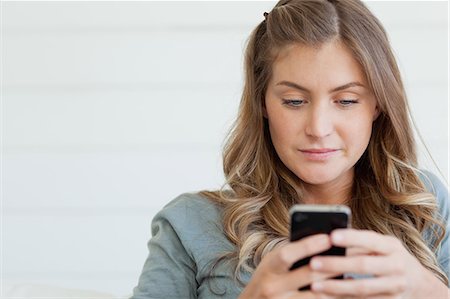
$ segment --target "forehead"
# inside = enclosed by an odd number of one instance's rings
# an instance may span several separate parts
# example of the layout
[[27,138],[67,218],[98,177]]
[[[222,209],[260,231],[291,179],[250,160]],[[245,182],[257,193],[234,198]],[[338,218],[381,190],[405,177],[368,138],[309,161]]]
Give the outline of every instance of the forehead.
[[314,86],[314,83],[329,84],[340,84],[345,81],[358,81],[366,84],[365,76],[361,66],[354,57],[352,52],[346,45],[339,41],[330,41],[316,47],[299,44],[291,44],[280,50],[272,66],[272,81],[276,81],[288,79],[298,81],[305,84],[310,83]]

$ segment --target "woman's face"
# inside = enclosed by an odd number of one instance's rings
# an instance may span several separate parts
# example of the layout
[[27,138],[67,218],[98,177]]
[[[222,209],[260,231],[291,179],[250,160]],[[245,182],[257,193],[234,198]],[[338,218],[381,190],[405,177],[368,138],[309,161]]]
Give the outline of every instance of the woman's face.
[[268,120],[272,141],[278,155],[283,163],[303,181],[310,185],[335,186],[353,181],[354,166],[367,147],[371,136],[372,124],[378,114],[377,103],[368,86],[361,68],[347,48],[339,42],[330,42],[324,44],[318,49],[297,44],[286,48],[281,52],[273,66],[273,71],[265,97],[264,115]]

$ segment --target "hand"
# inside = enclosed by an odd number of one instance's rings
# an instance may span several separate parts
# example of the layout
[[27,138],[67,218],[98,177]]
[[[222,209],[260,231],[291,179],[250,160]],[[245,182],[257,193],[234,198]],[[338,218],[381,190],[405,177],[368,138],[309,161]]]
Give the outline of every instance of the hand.
[[309,285],[312,282],[336,276],[336,273],[324,273],[322,270],[320,274],[312,270],[308,265],[290,271],[291,266],[300,259],[320,253],[331,248],[331,242],[329,236],[323,234],[308,237],[301,240],[289,243],[270,252],[264,257],[256,269],[249,283],[241,294],[239,299],[250,298],[256,298],[260,299],[271,298],[283,299],[294,298],[309,298],[307,299],[321,298],[321,294],[316,294],[311,291],[298,291],[299,288]]
[[348,255],[344,257],[318,256],[311,259],[310,267],[316,271],[347,273],[372,274],[374,278],[352,280],[348,279],[342,280],[331,279],[320,282],[313,282],[311,287],[313,291],[332,296],[343,296],[347,298],[447,298],[448,288],[442,283],[412,255],[406,250],[401,241],[394,237],[380,234],[372,231],[348,229],[341,229],[332,231],[331,238],[333,245],[347,248]]

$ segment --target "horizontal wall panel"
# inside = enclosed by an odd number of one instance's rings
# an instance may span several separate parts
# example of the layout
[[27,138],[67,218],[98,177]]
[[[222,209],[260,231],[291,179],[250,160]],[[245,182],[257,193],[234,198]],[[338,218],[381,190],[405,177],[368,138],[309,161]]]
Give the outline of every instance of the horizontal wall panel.
[[32,96],[27,94],[6,94],[3,99],[3,142],[6,149],[22,146],[65,146],[96,145],[110,147],[125,145],[151,145],[163,143],[175,144],[178,148],[182,144],[207,144],[215,146],[221,143],[236,116],[240,97],[239,90],[229,89],[187,91],[174,89],[147,91],[110,91],[81,93],[37,94]]
[[168,150],[164,152],[85,153],[78,154],[50,153],[16,154],[3,155],[3,205],[4,213],[8,214],[8,209],[36,207],[44,208],[59,207],[93,207],[110,209],[121,208],[128,209],[146,207],[154,209],[162,207],[166,203],[180,194],[209,188],[218,189],[223,182],[222,163],[219,151],[183,150],[176,152]]
[[[88,2],[19,2],[5,1],[3,5],[3,14],[5,27],[16,29],[27,27],[33,27],[37,24],[43,27],[81,27],[79,15],[83,16],[83,26],[94,27],[103,24],[108,27],[118,26],[122,28],[129,26],[144,27],[149,25],[167,27],[175,25],[195,24],[200,25],[207,23],[211,25],[247,24],[249,25],[262,20],[264,11],[270,11],[277,1],[189,1],[112,2],[110,1]],[[445,23],[447,19],[447,3],[443,1],[365,1],[371,10],[386,24],[400,26],[406,22],[420,25],[424,23]]]
[[[174,26],[178,29],[186,25],[191,26],[207,24],[213,28],[220,26],[231,26],[242,25],[249,26],[264,19],[263,12],[268,11],[275,5],[276,1],[153,1],[144,2],[142,1],[128,2],[108,1],[73,2],[4,2],[3,7],[5,30],[13,29],[18,31],[24,28],[39,26],[43,28],[72,28],[97,27],[101,24],[108,29],[118,27],[122,28],[133,27],[144,28],[148,26],[155,27],[170,28]],[[83,21],[79,22],[82,14]]]
[[414,26],[418,28],[422,27],[426,24],[433,26],[434,25],[446,23],[448,19],[447,13],[448,3],[445,1],[364,1],[364,2],[375,16],[380,19],[381,23],[386,27],[405,27]]
[[17,275],[15,279],[11,277],[2,281],[3,290],[2,294],[4,299],[99,299],[129,299],[133,289],[137,283],[137,279],[129,279],[135,274],[125,274],[126,278],[120,277],[118,278],[105,276],[101,274],[92,276],[88,273],[80,273],[80,275],[75,277],[71,275],[52,275],[48,276],[42,273],[30,274],[25,274],[21,275]]
[[442,85],[448,86],[448,75],[447,71],[448,59],[447,55],[448,51],[448,45],[449,41],[446,26],[441,26],[438,28],[428,28],[426,27],[407,31],[397,30],[390,30],[388,32],[395,57],[404,81],[410,86],[429,84]]
[[[134,271],[131,264],[142,263],[141,259],[132,254],[126,256],[122,256],[123,249],[128,247],[131,252],[145,252],[147,248],[145,243],[151,235],[150,224],[153,217],[157,211],[148,211],[147,215],[128,215],[124,216],[83,213],[76,215],[42,215],[38,214],[32,215],[4,215],[3,224],[3,270],[5,274],[18,272],[41,273],[82,273],[96,268],[93,272],[104,273],[110,272],[111,277],[115,276],[115,271],[119,274]],[[114,257],[121,257],[115,261]],[[27,238],[19,237],[27,235]],[[12,247],[17,251],[11,251]]]
[[449,178],[449,116],[448,87],[444,86],[435,88],[423,88],[419,85],[411,88],[408,93],[411,104],[410,106],[417,129],[424,142],[426,147],[428,147],[429,153],[425,149],[420,138],[416,138],[418,145],[418,150],[419,160],[422,166],[438,173],[429,155],[431,154],[439,168],[444,174],[447,181]]
[[[102,214],[56,215],[25,215],[3,216],[2,245],[3,260],[2,261],[3,279],[15,283],[34,283],[77,288],[89,288],[118,295],[127,295],[137,283],[138,278],[148,253],[147,242],[151,236],[150,224],[155,212],[149,210],[148,215],[107,216]],[[92,281],[90,284],[87,278]]]
[[[130,295],[122,296],[117,296],[110,293],[96,291],[94,287],[90,289],[82,289],[73,287],[65,287],[45,284],[45,283],[28,282],[28,283],[22,281],[16,282],[12,280],[7,280],[9,281],[2,280],[2,298],[15,299],[21,298],[22,299],[30,298],[37,299],[35,298],[58,299],[72,299],[76,298],[81,299],[83,298],[88,299],[129,299]],[[100,283],[97,281],[91,281],[91,284],[96,283],[97,288]],[[40,277],[40,281],[46,281],[46,277]],[[115,285],[123,282],[114,280],[113,280]],[[62,278],[58,278],[59,282]]]
[[3,64],[4,72],[3,84],[6,90],[16,91],[26,87],[55,86],[74,86],[112,83],[134,84],[139,83],[143,85],[161,82],[184,83],[200,82],[205,85],[240,81],[242,46],[241,44],[248,32],[228,33],[218,34],[214,32],[208,33],[189,32],[185,33],[158,33],[142,34],[125,33],[94,34],[84,33],[76,35],[51,35],[9,36],[4,38]]

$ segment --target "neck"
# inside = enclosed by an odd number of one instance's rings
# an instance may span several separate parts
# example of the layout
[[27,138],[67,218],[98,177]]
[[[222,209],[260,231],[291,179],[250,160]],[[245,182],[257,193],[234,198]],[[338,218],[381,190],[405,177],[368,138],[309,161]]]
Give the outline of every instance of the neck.
[[306,189],[305,185],[305,191],[302,198],[303,203],[310,204],[347,204],[351,197],[351,187],[347,190],[341,190],[337,191],[336,189],[332,188],[320,188],[320,186],[314,186]]
[[301,198],[303,203],[308,204],[348,204],[350,200],[352,195],[353,179],[353,173],[351,175],[345,178],[341,178],[334,181],[319,185],[315,184],[309,184],[303,181],[303,190]]

